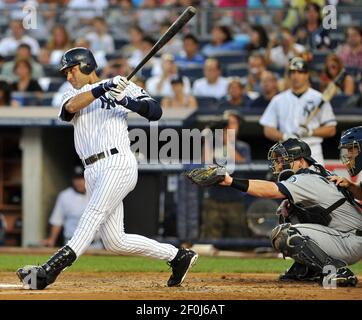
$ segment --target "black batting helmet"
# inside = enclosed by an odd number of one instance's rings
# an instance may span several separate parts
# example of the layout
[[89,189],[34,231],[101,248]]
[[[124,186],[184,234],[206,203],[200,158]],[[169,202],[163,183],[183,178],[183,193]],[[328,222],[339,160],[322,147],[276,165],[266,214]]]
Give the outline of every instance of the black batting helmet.
[[60,70],[61,72],[68,68],[76,65],[80,65],[80,71],[85,74],[89,74],[97,68],[97,64],[93,54],[89,49],[82,47],[77,47],[67,50],[63,55],[61,61],[61,66]]
[[342,133],[339,146],[340,153],[340,157],[341,161],[345,164],[350,175],[353,176],[357,175],[362,169],[362,152],[361,154],[362,146],[362,126],[357,126],[359,127],[354,127],[347,130]]
[[285,141],[274,144],[270,149],[268,153],[268,159],[270,162],[270,167],[274,175],[278,175],[281,171],[286,170],[290,170],[294,161],[301,158],[305,159],[310,165],[317,163],[311,156],[311,150],[308,144],[300,139],[290,138]]
[[308,72],[309,70],[307,61],[300,57],[295,57],[290,60],[288,68],[289,71],[297,71]]

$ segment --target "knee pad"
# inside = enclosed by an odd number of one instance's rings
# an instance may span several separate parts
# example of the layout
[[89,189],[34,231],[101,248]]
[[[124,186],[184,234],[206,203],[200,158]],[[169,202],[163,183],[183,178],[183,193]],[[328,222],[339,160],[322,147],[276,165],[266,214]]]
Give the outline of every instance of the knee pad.
[[314,270],[322,272],[324,267],[324,266],[331,265],[337,268],[345,267],[346,263],[338,259],[336,259],[330,256],[323,250],[320,247],[315,241],[307,236],[302,235],[297,228],[294,227],[290,224],[282,224],[274,229],[271,234],[272,244],[274,248],[285,256],[293,258],[296,261],[306,265]]

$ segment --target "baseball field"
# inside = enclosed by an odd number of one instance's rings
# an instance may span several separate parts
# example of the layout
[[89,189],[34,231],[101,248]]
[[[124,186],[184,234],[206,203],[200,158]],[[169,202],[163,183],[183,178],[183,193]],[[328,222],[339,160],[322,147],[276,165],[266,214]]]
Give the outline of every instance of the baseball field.
[[[312,300],[325,299],[362,300],[362,282],[355,288],[349,288],[325,289],[317,283],[282,283],[277,281],[279,274],[284,271],[291,265],[293,261],[272,257],[260,257],[249,255],[242,257],[217,257],[200,256],[196,264],[189,273],[185,281],[181,287],[168,288],[166,284],[170,271],[166,263],[152,259],[129,256],[114,256],[106,254],[86,255],[77,260],[71,267],[61,274],[56,282],[43,291],[32,291],[23,289],[15,274],[15,269],[28,264],[41,264],[49,257],[50,252],[27,250],[23,252],[0,252],[0,300],[11,299],[73,299],[91,300],[95,299],[146,300],[203,300],[286,299],[303,299]],[[362,279],[362,262],[350,267]]]

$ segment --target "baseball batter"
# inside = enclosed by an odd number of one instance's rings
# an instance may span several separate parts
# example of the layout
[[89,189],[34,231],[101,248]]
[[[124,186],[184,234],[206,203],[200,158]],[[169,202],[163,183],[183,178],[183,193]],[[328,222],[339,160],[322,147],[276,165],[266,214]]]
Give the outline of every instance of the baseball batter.
[[[137,181],[137,162],[130,149],[130,144],[127,127],[127,113],[136,112],[150,121],[158,120],[161,116],[162,112],[159,104],[142,89],[122,76],[117,76],[109,80],[100,80],[95,71],[97,66],[92,52],[85,48],[73,48],[64,53],[61,68],[73,88],[64,94],[60,112],[60,118],[65,121],[70,121],[74,127],[75,148],[85,167],[86,190],[91,198],[72,239],[42,266],[30,266],[18,269],[17,275],[26,287],[32,289],[42,289],[54,282],[61,271],[72,264],[89,247],[98,229],[102,238],[105,248],[116,253],[129,253],[161,259],[168,261],[172,269],[172,274],[168,281],[167,286],[177,286],[182,283],[188,270],[195,262],[198,256],[195,252],[183,248],[178,249],[169,244],[163,244],[139,235],[125,233],[124,226],[123,200],[129,192],[133,190]],[[29,274],[37,275],[29,278]]]
[[324,103],[321,109],[308,125],[307,128],[302,127],[309,115],[318,105],[322,98],[322,94],[314,89],[310,88],[308,65],[302,58],[297,57],[292,59],[289,65],[291,88],[275,96],[271,101],[261,117],[259,122],[264,128],[264,133],[267,138],[273,141],[284,141],[292,137],[299,138],[308,143],[311,149],[313,158],[320,164],[324,163],[322,148],[321,144],[324,138],[335,136],[336,130],[336,120],[330,103]]
[[[280,212],[288,222],[281,224],[272,231],[271,238],[273,247],[284,255],[293,258],[295,262],[285,275],[280,276],[280,280],[320,280],[323,276],[326,281],[335,280],[338,286],[356,286],[358,279],[346,266],[358,262],[362,257],[362,216],[352,197],[344,192],[326,178],[330,174],[321,166],[316,164],[315,160],[311,157],[311,151],[308,144],[298,139],[289,139],[281,143],[276,143],[269,151],[268,157],[274,174],[283,174],[279,177],[284,177],[277,183],[260,180],[251,180],[231,178],[227,173],[221,185],[230,186],[254,196],[289,200],[283,202]],[[328,274],[325,266],[335,268],[335,273]],[[312,165],[316,167],[316,171],[309,169]],[[283,208],[284,204],[288,204],[289,208]]]

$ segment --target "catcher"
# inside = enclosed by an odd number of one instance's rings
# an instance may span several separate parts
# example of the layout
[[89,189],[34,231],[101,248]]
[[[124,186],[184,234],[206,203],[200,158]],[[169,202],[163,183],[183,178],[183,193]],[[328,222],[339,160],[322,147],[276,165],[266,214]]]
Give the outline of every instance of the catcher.
[[280,214],[281,223],[272,231],[271,238],[272,246],[285,257],[291,257],[295,261],[286,273],[280,276],[279,280],[290,281],[315,281],[326,283],[334,283],[338,286],[356,286],[358,279],[347,266],[358,262],[362,257],[362,217],[358,207],[350,193],[334,184],[326,178],[331,175],[311,157],[310,146],[301,140],[291,138],[281,143],[277,143],[270,148],[268,158],[273,174],[278,177],[278,182],[259,180],[237,179],[232,177],[226,172],[225,168],[219,167],[204,169],[195,169],[185,175],[194,182],[203,187],[218,184],[231,187],[254,196],[276,199],[287,199],[281,203],[277,213]]

